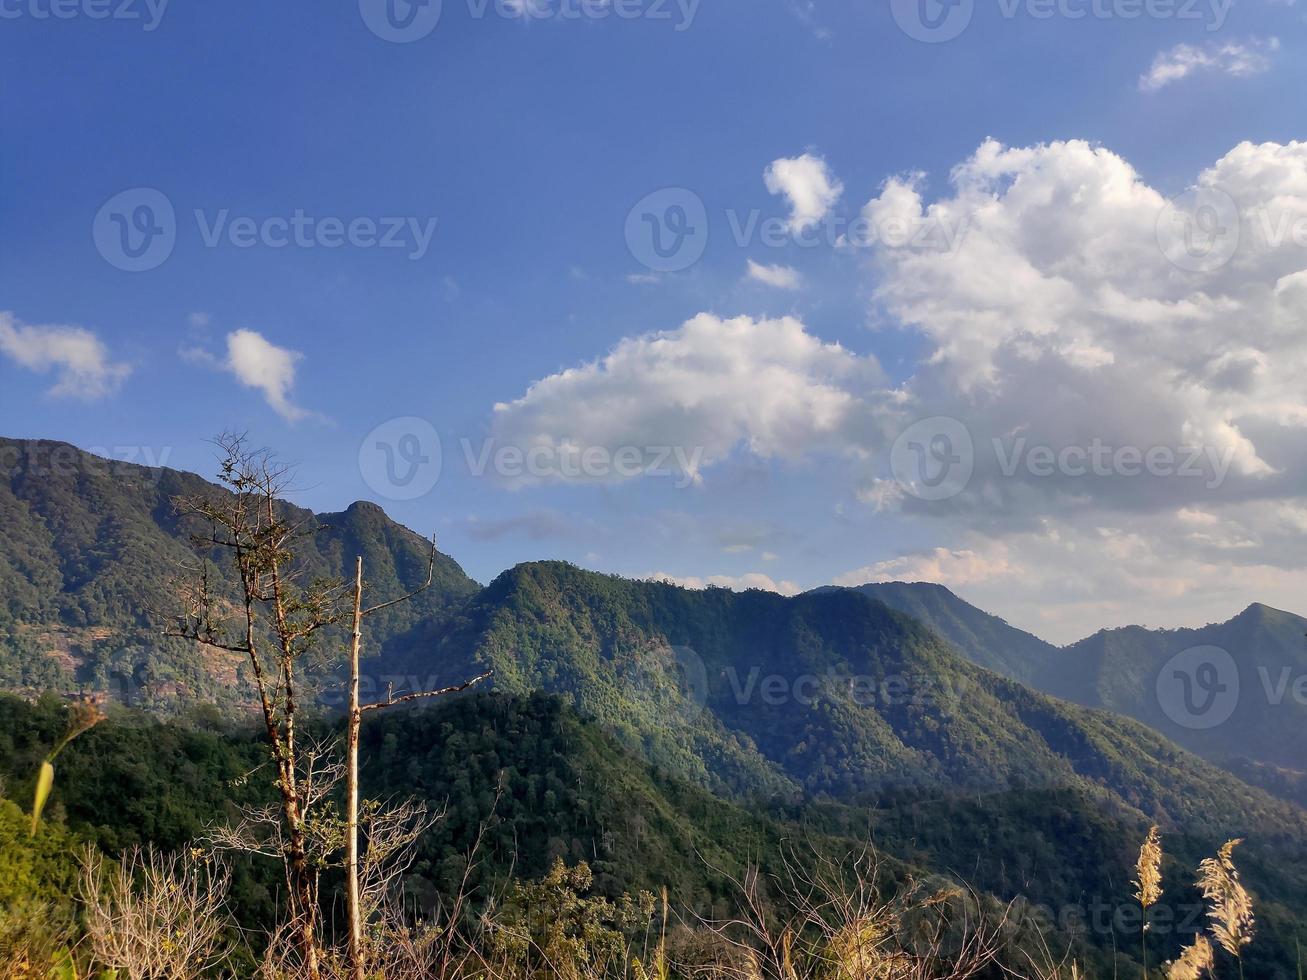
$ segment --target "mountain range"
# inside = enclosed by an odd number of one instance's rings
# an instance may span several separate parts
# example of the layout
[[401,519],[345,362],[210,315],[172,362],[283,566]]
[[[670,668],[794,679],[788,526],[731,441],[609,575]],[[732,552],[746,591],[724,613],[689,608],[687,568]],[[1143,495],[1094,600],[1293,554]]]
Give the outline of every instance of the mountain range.
[[[433,588],[369,627],[365,686],[430,687],[493,669],[495,693],[436,714],[397,712],[369,745],[394,790],[421,788],[479,812],[494,798],[493,771],[504,766],[532,788],[558,834],[524,810],[516,820],[548,838],[547,851],[600,853],[604,817],[582,827],[557,815],[559,795],[573,778],[587,804],[616,815],[622,793],[638,794],[672,840],[708,812],[754,841],[796,826],[845,840],[870,833],[898,859],[933,874],[959,873],[1003,902],[1025,895],[1058,910],[1130,891],[1123,879],[1150,823],[1162,824],[1174,857],[1189,868],[1224,840],[1239,835],[1266,934],[1288,950],[1307,898],[1307,810],[1293,803],[1303,754],[1293,721],[1242,697],[1223,725],[1188,727],[1156,692],[1165,665],[1194,645],[1228,650],[1246,696],[1257,669],[1301,671],[1304,620],[1257,605],[1225,624],[1188,631],[1111,630],[1062,649],[1016,629],[937,586],[897,583],[784,596],[762,591],[696,590],[593,573],[562,562],[532,562],[506,571],[483,589],[440,554]],[[171,504],[178,495],[224,492],[194,475],[102,461],[59,443],[0,441],[0,512],[6,531],[0,551],[0,685],[22,692],[100,688],[167,718],[205,701],[240,709],[243,666],[159,635],[175,613],[176,579],[196,561],[187,530]],[[360,553],[378,600],[402,594],[425,579],[430,544],[362,502],[336,515],[295,511],[305,529],[300,575],[344,577]],[[551,757],[486,735],[503,729],[530,730],[557,748]],[[329,638],[314,677],[326,718],[336,682]],[[438,742],[481,748],[443,759],[440,778],[424,784]],[[536,770],[583,748],[560,779]],[[471,781],[455,765],[482,757],[486,771]],[[1265,976],[1290,976],[1286,966],[1267,960]],[[676,849],[663,842],[664,867],[676,866]],[[523,708],[543,696],[562,708]],[[621,774],[634,766],[647,773],[634,783]]]
[[[1067,647],[1058,648],[973,606],[941,586],[928,583],[865,584],[856,590],[922,621],[971,662],[1063,699],[1124,714],[1145,724],[1186,748],[1286,797],[1307,802],[1307,618],[1255,603],[1228,621],[1190,629],[1157,630],[1134,626],[1103,630]],[[1223,689],[1210,699],[1202,688],[1204,664],[1211,687]]]

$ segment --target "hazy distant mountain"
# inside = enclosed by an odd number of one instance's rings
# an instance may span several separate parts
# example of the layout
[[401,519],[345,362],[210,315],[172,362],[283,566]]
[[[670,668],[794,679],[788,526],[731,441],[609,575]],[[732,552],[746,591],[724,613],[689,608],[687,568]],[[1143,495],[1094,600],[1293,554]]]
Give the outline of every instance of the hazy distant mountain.
[[[241,697],[242,662],[159,635],[180,610],[175,581],[196,563],[196,555],[171,503],[176,496],[226,492],[191,473],[106,460],[57,442],[0,439],[0,670],[0,685],[11,688],[102,689],[159,707],[194,699],[221,700]],[[302,574],[307,578],[352,575],[355,555],[364,555],[366,578],[378,599],[399,595],[425,580],[430,543],[392,521],[373,503],[356,503],[343,513],[318,515],[287,505],[314,532],[302,541]],[[479,588],[451,558],[439,555],[434,587],[413,603],[398,605],[379,616],[373,638],[380,648],[419,620],[436,616]],[[225,563],[215,566],[218,592],[235,595],[235,583]]]
[[1065,649],[1040,686],[1054,693],[1086,703],[1100,705],[1135,717],[1209,758],[1225,760],[1248,759],[1302,772],[1307,764],[1307,618],[1256,603],[1228,621],[1194,629],[1150,630],[1138,627],[1104,630]]
[[1307,801],[1307,619],[1257,603],[1230,620],[1194,629],[1152,630],[1136,626],[1105,630],[1065,648],[1057,648],[965,602],[943,586],[924,583],[891,583],[862,585],[856,590],[923,621],[973,662],[1062,698],[1132,716],[1186,747],[1287,798]]

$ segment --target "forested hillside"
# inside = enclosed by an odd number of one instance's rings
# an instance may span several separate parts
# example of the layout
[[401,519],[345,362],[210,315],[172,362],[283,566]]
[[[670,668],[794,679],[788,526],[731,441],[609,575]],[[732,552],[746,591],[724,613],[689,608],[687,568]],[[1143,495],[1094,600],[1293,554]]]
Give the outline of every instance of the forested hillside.
[[[1106,630],[1060,649],[968,604],[944,587],[925,583],[866,584],[856,589],[922,621],[971,661],[1067,700],[1127,715],[1150,726],[1186,748],[1287,799],[1307,801],[1307,703],[1302,696],[1303,678],[1307,678],[1307,618],[1256,603],[1226,622],[1190,629],[1156,630],[1135,626]],[[1187,716],[1180,679],[1166,673],[1173,660],[1196,648],[1216,648],[1217,684],[1231,692],[1231,706],[1217,724]]]
[[[988,794],[922,794],[876,805],[810,801],[741,807],[650,766],[555,697],[480,694],[429,708],[386,714],[364,729],[365,794],[373,799],[418,799],[443,814],[423,840],[403,885],[412,908],[430,909],[469,887],[481,896],[503,894],[511,879],[540,879],[556,859],[590,865],[596,893],[615,899],[638,890],[667,888],[683,916],[731,916],[739,902],[736,880],[753,864],[780,875],[787,855],[834,858],[875,843],[885,856],[886,887],[917,877],[929,886],[977,887],[996,918],[1008,904],[1008,938],[1014,949],[1039,937],[1100,972],[1130,967],[1129,933],[1117,922],[1093,923],[1093,909],[1128,907],[1131,866],[1148,822],[1123,810],[1109,811],[1082,789],[1017,788]],[[13,870],[12,882],[48,903],[58,921],[72,922],[75,848],[84,840],[114,854],[138,842],[179,850],[272,793],[270,780],[257,772],[263,749],[257,736],[211,717],[169,723],[121,709],[62,753],[45,830],[30,844],[18,808],[28,803],[37,762],[64,728],[63,712],[54,698],[32,705],[0,695],[0,776],[8,801],[0,801],[0,866]],[[1296,894],[1282,871],[1251,855],[1245,870],[1266,927],[1262,949],[1249,950],[1249,968],[1288,978],[1292,962],[1278,945],[1292,937]],[[246,858],[237,863],[232,899],[239,919],[253,929],[278,917],[280,868],[272,859]],[[1168,836],[1167,874],[1174,882],[1171,911],[1183,917],[1202,905],[1199,896],[1183,884],[1204,853],[1207,839],[1178,832]],[[1185,934],[1167,928],[1156,939],[1157,952],[1172,954]],[[330,870],[324,883],[333,891],[340,883]]]
[[[10,689],[106,691],[118,699],[167,711],[206,701],[238,702],[250,696],[239,658],[223,658],[162,634],[185,609],[180,586],[195,577],[200,563],[190,537],[207,529],[181,517],[174,503],[177,498],[220,495],[226,491],[193,474],[102,459],[58,442],[0,439],[0,607],[0,685]],[[352,577],[355,556],[364,556],[371,595],[384,600],[419,586],[426,578],[431,543],[391,521],[377,505],[358,502],[342,513],[316,515],[288,504],[285,512],[305,529],[298,550],[298,573],[303,579]],[[383,652],[393,637],[422,619],[436,617],[478,588],[452,558],[437,556],[434,586],[411,603],[395,606],[376,619],[372,642]],[[216,593],[234,599],[236,586],[229,566],[217,555],[206,552]]]

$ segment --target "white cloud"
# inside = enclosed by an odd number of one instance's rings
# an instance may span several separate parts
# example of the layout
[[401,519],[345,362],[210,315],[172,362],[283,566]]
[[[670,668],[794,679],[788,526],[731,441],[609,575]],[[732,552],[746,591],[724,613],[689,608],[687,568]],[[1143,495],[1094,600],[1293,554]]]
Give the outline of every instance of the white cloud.
[[828,214],[843,192],[843,185],[830,171],[824,159],[807,153],[795,158],[782,158],[771,163],[764,174],[765,185],[770,193],[783,195],[787,198],[791,211],[789,226],[792,232],[799,233],[821,222]]
[[28,325],[18,320],[12,313],[0,311],[0,352],[25,369],[39,373],[55,372],[55,384],[49,390],[50,395],[91,400],[106,396],[116,391],[131,372],[130,364],[112,361],[106,346],[93,332],[79,326],[63,325]]
[[965,599],[1055,643],[1070,643],[1101,629],[1140,623],[1157,628],[1192,626],[1228,618],[1254,601],[1305,614],[1303,596],[1307,591],[1307,572],[1300,558],[1307,547],[1307,523],[1295,526],[1293,509],[1260,504],[1224,509],[1215,525],[1180,514],[1082,516],[1079,520],[1048,518],[1030,530],[995,538],[974,530],[955,533],[965,543],[953,549],[931,549],[862,568],[837,577],[834,584],[853,585],[868,581],[915,580],[938,582],[958,592]]
[[[1015,515],[1106,506],[1152,509],[1247,496],[1274,497],[1307,492],[1307,471],[1298,449],[1307,428],[1307,333],[1300,328],[1307,309],[1307,250],[1301,237],[1268,235],[1265,228],[1307,228],[1307,143],[1239,145],[1199,177],[1198,186],[1237,201],[1240,246],[1229,261],[1204,274],[1173,266],[1160,244],[1182,218],[1121,157],[1081,141],[1009,149],[989,140],[952,172],[953,194],[926,206],[917,187],[892,186],[867,206],[870,213],[906,222],[943,221],[969,229],[952,252],[876,245],[877,300],[892,317],[925,335],[932,352],[903,390],[906,420],[942,415],[962,420],[976,445],[976,475],[954,508]],[[1095,439],[1112,448],[1197,447],[1230,464],[1231,472],[1217,487],[1202,479],[1034,476],[1023,467],[1005,476],[993,440],[1005,446],[1084,447]],[[867,492],[869,499],[892,503],[895,494]]]
[[1139,79],[1139,88],[1144,91],[1155,91],[1198,72],[1214,72],[1233,77],[1243,77],[1268,71],[1271,63],[1270,56],[1280,48],[1278,38],[1266,39],[1253,38],[1242,41],[1213,42],[1203,45],[1179,44],[1157,55],[1148,71]]
[[[834,476],[869,509],[900,510],[927,544],[918,553],[864,566],[850,577],[931,578],[967,588],[968,597],[1030,628],[1070,640],[1074,631],[1139,620],[1168,625],[1210,618],[1236,595],[1293,607],[1307,582],[1307,387],[1307,143],[1239,144],[1197,176],[1195,187],[1236,202],[1226,234],[1239,246],[1205,272],[1171,263],[1167,236],[1204,233],[1201,225],[1112,151],[1079,140],[1013,148],[988,140],[952,171],[945,193],[928,203],[920,176],[891,179],[863,211],[878,227],[967,229],[945,250],[876,237],[867,250],[878,320],[917,333],[925,352],[909,378],[892,388],[872,360],[820,340],[795,319],[759,321],[700,315],[674,331],[625,339],[607,356],[538,381],[517,401],[496,407],[494,431],[515,445],[702,445],[701,469],[742,449],[758,459],[838,458]],[[964,492],[944,501],[922,502],[894,480],[883,445],[913,420],[945,415],[964,423],[974,448],[975,471]],[[1021,446],[1054,454],[1099,443],[1110,451],[1203,450],[1199,477],[1006,470],[1005,455]],[[1230,468],[1219,481],[1209,463],[1213,457]]]
[[[1175,208],[1120,156],[1079,140],[1013,149],[989,140],[951,172],[951,191],[928,205],[916,180],[892,181],[866,208],[872,219],[967,228],[953,251],[873,246],[877,301],[886,315],[923,335],[930,352],[901,390],[904,422],[944,415],[964,423],[974,445],[975,473],[962,494],[930,504],[906,494],[884,467],[868,474],[858,495],[871,506],[920,517],[950,546],[868,566],[842,577],[918,577],[967,587],[967,598],[1062,642],[1104,625],[1141,621],[1171,626],[1232,614],[1253,598],[1294,608],[1306,584],[1307,464],[1300,449],[1307,434],[1307,331],[1307,143],[1240,144],[1199,175],[1195,185],[1204,195],[1235,202],[1222,233],[1239,246],[1205,272],[1179,267],[1167,259],[1168,236],[1204,233],[1192,214]],[[1009,457],[1015,446],[1047,447],[1055,454],[1074,447],[1201,449],[1231,463],[1225,479],[1166,476],[1035,474],[1023,465],[1005,474],[994,439]]]
[[226,335],[226,358],[219,358],[199,347],[183,348],[179,354],[185,361],[201,364],[228,372],[244,385],[261,392],[270,407],[286,421],[295,422],[315,415],[292,401],[297,365],[304,355],[299,352],[274,345],[257,332],[249,329],[239,329]]
[[301,353],[274,345],[257,332],[242,328],[227,335],[227,367],[240,382],[261,392],[270,406],[287,421],[295,422],[311,414],[292,402],[290,395],[295,382],[296,364],[304,357]]
[[614,455],[623,448],[675,447],[682,452],[665,460],[669,466],[688,462],[686,476],[699,478],[701,470],[740,449],[760,458],[796,459],[813,452],[845,452],[871,438],[870,407],[862,396],[880,389],[883,377],[876,361],[813,337],[797,319],[754,320],[744,316],[729,320],[702,313],[675,330],[624,339],[606,357],[538,380],[516,401],[495,405],[491,432],[500,444],[557,456],[599,447]]
[[779,289],[794,290],[800,288],[802,281],[801,277],[797,270],[791,267],[782,265],[764,265],[749,259],[747,263],[747,274],[748,278]]
[[740,591],[751,589],[760,589],[788,596],[795,595],[804,590],[796,583],[788,580],[776,581],[766,574],[755,572],[738,576],[722,575],[714,575],[705,577],[689,576],[677,576],[662,572],[655,572],[638,577],[648,580],[666,582],[690,589],[700,590],[710,587],[717,587]]
[[993,554],[982,554],[969,549],[953,550],[939,547],[925,552],[882,561],[842,574],[834,579],[833,584],[847,586],[894,581],[923,581],[941,584],[952,587],[1012,578],[1021,571],[1009,561],[1004,548],[998,546]]

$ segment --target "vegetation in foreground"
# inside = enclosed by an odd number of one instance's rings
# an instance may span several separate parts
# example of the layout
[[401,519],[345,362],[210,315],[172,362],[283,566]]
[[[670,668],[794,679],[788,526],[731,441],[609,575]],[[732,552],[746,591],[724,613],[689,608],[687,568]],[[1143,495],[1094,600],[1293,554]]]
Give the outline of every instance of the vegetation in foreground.
[[[126,801],[120,785],[86,811],[92,822],[91,846],[57,826],[54,756],[101,720],[97,710],[74,709],[65,731],[49,740],[34,771],[30,816],[6,804],[2,862],[13,871],[0,932],[5,968],[12,975],[171,977],[215,975],[322,978],[409,977],[733,977],[820,980],[927,977],[1100,975],[1106,971],[1061,930],[1048,931],[1024,908],[882,859],[848,832],[787,835],[784,827],[686,785],[645,785],[612,783],[630,757],[604,767],[600,782],[536,782],[535,758],[518,769],[485,759],[494,785],[461,778],[475,767],[459,759],[446,797],[462,810],[465,850],[424,850],[451,817],[434,809],[435,798],[402,793],[360,798],[360,744],[377,728],[388,774],[407,789],[421,752],[397,750],[406,724],[361,726],[363,712],[450,693],[466,685],[402,693],[363,705],[357,695],[363,619],[421,592],[365,607],[361,556],[353,588],[332,579],[304,582],[296,551],[317,529],[279,504],[285,471],[235,438],[223,440],[222,497],[205,492],[178,502],[190,517],[200,560],[172,636],[244,661],[257,693],[262,735],[204,759],[183,785],[144,772],[151,789],[128,821],[113,812]],[[1211,938],[1149,940],[1163,892],[1161,835],[1152,832],[1137,865],[1140,971],[1164,945],[1172,979],[1243,966],[1255,928],[1251,896],[1240,880],[1231,840],[1198,867]],[[583,794],[608,794],[606,827],[612,827],[612,800],[629,806],[632,787],[655,803],[656,834],[637,811],[622,841],[581,834],[524,848],[517,820],[493,826],[496,813],[526,796],[553,830],[595,811]],[[308,670],[322,662],[317,642],[349,622],[353,641],[344,751],[301,700]],[[957,667],[923,636],[859,603],[856,610],[881,636],[882,655],[891,656],[908,632],[910,654],[944,673]],[[777,771],[759,755],[760,786],[843,785],[822,767]],[[706,893],[694,901],[667,889],[665,872],[693,863],[705,868]],[[867,743],[841,763],[848,772],[884,761],[854,713],[844,713],[841,730]],[[215,554],[229,561],[237,601],[213,591]],[[441,885],[420,895],[412,871],[434,855]],[[709,742],[750,754],[760,742],[726,738],[709,727]],[[708,823],[734,820],[738,834],[696,826],[688,800]],[[989,762],[1003,772],[1023,756],[1015,743]],[[110,827],[134,822],[137,839],[106,842]],[[196,793],[213,805],[201,821],[185,818]],[[894,718],[906,732],[932,719],[909,710]],[[534,670],[543,666],[538,638],[523,634]],[[574,664],[589,664],[584,640],[577,636]],[[594,605],[565,617],[574,627],[598,609]],[[596,600],[582,581],[568,602]],[[967,719],[957,710],[943,718],[955,733]],[[994,707],[1017,696],[1006,689],[994,692]],[[806,654],[826,658],[833,652],[816,642]],[[499,643],[497,665],[518,645]],[[1040,763],[1055,772],[1058,755],[1052,751]],[[626,873],[595,875],[601,862]],[[147,742],[141,757],[164,760]],[[1087,731],[1099,721],[1088,716],[1075,722]],[[434,743],[457,742],[443,727]],[[661,838],[646,857],[647,836]],[[1028,715],[1048,706],[1030,700]],[[434,581],[434,548],[426,580]]]

